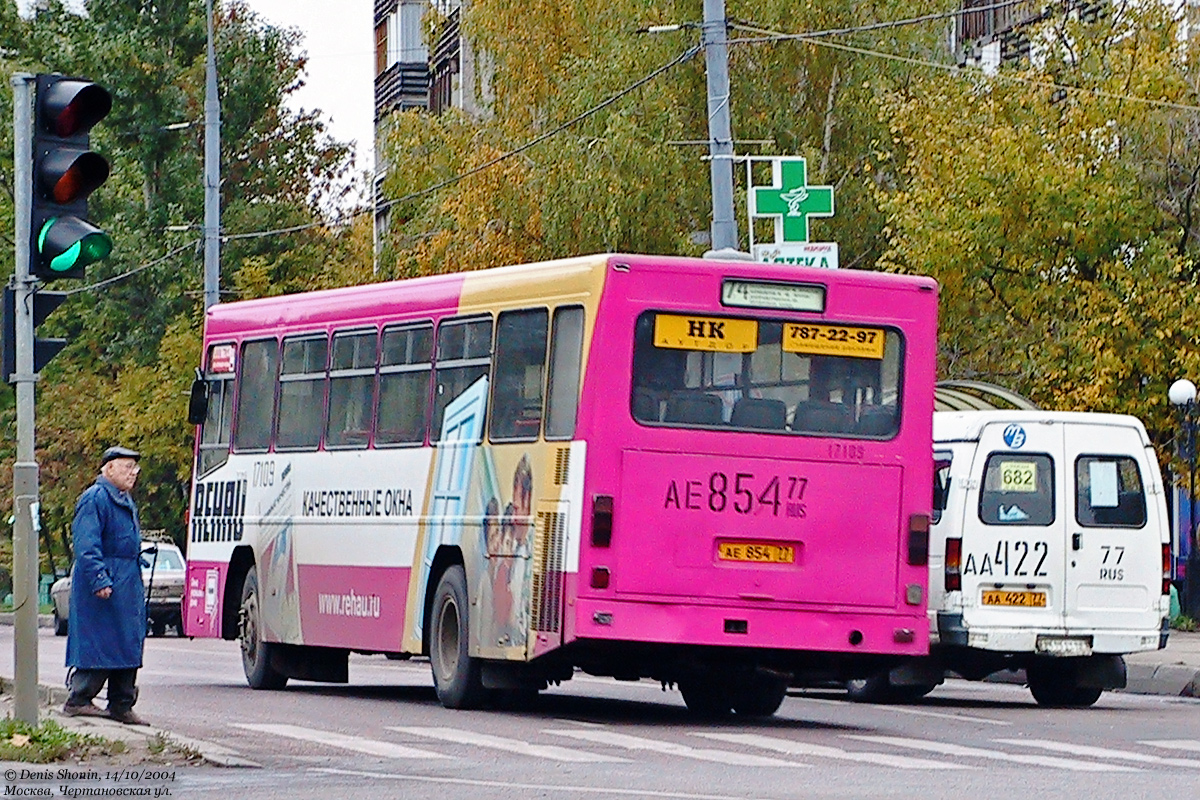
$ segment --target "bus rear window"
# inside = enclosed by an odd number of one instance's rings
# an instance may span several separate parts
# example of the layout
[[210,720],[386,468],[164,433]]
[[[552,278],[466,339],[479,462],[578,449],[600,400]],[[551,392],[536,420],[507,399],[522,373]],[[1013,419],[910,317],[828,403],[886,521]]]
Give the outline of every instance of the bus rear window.
[[989,525],[1048,526],[1055,521],[1053,462],[1048,455],[1005,452],[991,454],[986,463],[980,501],[979,515],[982,522]]
[[789,322],[648,311],[640,316],[636,326],[631,409],[634,418],[643,424],[688,428],[711,428],[885,439],[895,436],[899,428],[900,382],[904,343],[898,330],[874,326]]

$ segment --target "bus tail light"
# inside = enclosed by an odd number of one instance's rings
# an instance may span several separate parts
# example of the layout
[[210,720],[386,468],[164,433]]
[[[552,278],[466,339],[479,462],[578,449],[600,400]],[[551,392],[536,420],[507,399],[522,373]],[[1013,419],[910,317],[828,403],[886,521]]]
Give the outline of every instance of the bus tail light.
[[1169,543],[1163,543],[1161,547],[1162,557],[1162,595],[1169,595],[1171,586],[1171,551]]
[[604,589],[608,588],[610,581],[610,572],[608,568],[604,567],[593,567],[591,574],[591,579],[590,584],[592,588],[600,589]]
[[925,514],[914,514],[909,517],[908,536],[908,564],[916,566],[928,565],[930,518]]
[[591,543],[594,547],[607,547],[611,546],[613,513],[613,497],[608,495],[593,495],[593,509]]
[[946,591],[961,591],[961,538],[947,538],[945,551],[944,582]]

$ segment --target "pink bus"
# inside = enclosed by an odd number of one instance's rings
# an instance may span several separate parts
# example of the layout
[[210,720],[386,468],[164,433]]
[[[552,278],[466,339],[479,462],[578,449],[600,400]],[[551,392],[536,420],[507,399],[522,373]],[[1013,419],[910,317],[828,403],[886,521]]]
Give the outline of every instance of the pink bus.
[[207,312],[201,376],[194,385],[189,419],[199,426],[189,520],[188,585],[183,607],[187,635],[240,640],[247,681],[254,688],[282,688],[289,679],[347,682],[349,652],[430,657],[437,696],[446,707],[473,707],[503,693],[525,698],[580,671],[620,679],[652,678],[678,687],[688,708],[705,713],[773,714],[790,687],[871,674],[899,658],[928,652],[926,602],[937,286],[927,278],[744,262],[609,254],[217,305]]

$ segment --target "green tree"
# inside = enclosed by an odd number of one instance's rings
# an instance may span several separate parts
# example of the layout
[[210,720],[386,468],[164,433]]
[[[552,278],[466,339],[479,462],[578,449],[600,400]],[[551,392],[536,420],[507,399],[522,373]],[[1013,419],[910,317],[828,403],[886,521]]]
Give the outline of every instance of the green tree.
[[1196,373],[1200,324],[1196,278],[1196,229],[1190,205],[1200,167],[1195,146],[1197,92],[1191,74],[1196,53],[1180,46],[1165,8],[1127,8],[1093,24],[1055,18],[1034,34],[1045,42],[1046,66],[1006,69],[993,79],[974,73],[948,80],[941,75],[922,75],[881,102],[881,116],[891,126],[892,144],[874,166],[899,177],[897,185],[881,185],[877,197],[888,218],[889,247],[883,266],[930,275],[941,281],[940,370],[943,377],[988,379],[1017,389],[1048,408],[1132,413],[1143,419],[1161,444],[1171,435],[1165,391],[1173,378]]
[[[41,3],[32,19],[18,18],[13,0],[0,0],[0,63],[28,72],[54,71],[93,78],[114,93],[114,111],[93,131],[92,145],[109,159],[113,175],[91,198],[90,215],[114,237],[113,257],[89,268],[87,282],[38,332],[68,336],[71,345],[47,366],[38,385],[37,429],[43,524],[57,532],[69,527],[75,497],[94,477],[102,448],[119,441],[144,452],[138,495],[144,525],[182,535],[191,464],[193,429],[186,425],[187,390],[200,355],[202,264],[197,240],[202,211],[205,3],[200,0],[155,5],[127,0],[91,0],[83,17],[54,2]],[[353,225],[328,228],[324,208],[342,203],[358,179],[348,147],[329,138],[319,112],[297,114],[284,101],[301,83],[305,64],[299,33],[269,26],[240,1],[218,7],[215,33],[222,112],[222,228],[230,237],[222,245],[223,300],[370,279],[370,219],[361,214]],[[1,236],[12,236],[11,130],[0,124]],[[11,391],[0,391],[1,471],[10,471],[14,436]],[[11,119],[11,88],[0,87],[1,112]],[[11,265],[11,247],[0,253],[0,268]],[[169,232],[168,227],[189,226],[187,232]],[[11,506],[11,496],[3,496],[0,509]]]
[[[380,265],[393,276],[482,267],[596,251],[628,251],[700,254],[705,248],[712,209],[706,148],[684,143],[708,140],[705,67],[702,51],[564,131],[560,128],[673,60],[699,41],[700,2],[517,2],[513,0],[478,0],[469,6],[461,28],[475,50],[485,109],[477,120],[450,113],[434,117],[416,111],[395,115],[382,153],[389,169],[384,193],[395,200],[390,235]],[[770,35],[846,27],[915,13],[933,4],[807,4],[768,0],[729,3],[731,108],[735,140],[768,140],[767,153],[805,155],[810,160],[810,180],[838,187],[838,217],[819,223],[819,237],[838,241],[851,264],[872,266],[882,244],[883,218],[863,177],[873,141],[887,134],[872,105],[875,94],[906,81],[905,68]],[[888,36],[905,54],[945,58],[941,22],[897,30]],[[636,31],[666,23],[689,24],[677,33],[647,34]],[[549,138],[490,168],[482,167],[546,134]],[[480,171],[441,189],[431,188],[476,170]],[[741,166],[734,171],[740,193],[745,191]],[[740,153],[759,152],[756,145],[738,145]],[[442,20],[430,20],[434,34]]]

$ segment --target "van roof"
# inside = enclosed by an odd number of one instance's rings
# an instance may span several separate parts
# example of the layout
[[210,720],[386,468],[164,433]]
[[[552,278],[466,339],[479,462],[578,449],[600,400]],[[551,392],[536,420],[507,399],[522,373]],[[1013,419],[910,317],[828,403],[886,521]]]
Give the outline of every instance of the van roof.
[[991,410],[987,411],[935,412],[933,424],[934,441],[938,443],[953,441],[977,441],[986,425],[1017,423],[1028,425],[1045,424],[1087,424],[1131,428],[1137,431],[1143,446],[1150,446],[1151,442],[1141,421],[1135,417],[1129,415],[1089,412],[1077,412],[1034,410]]

